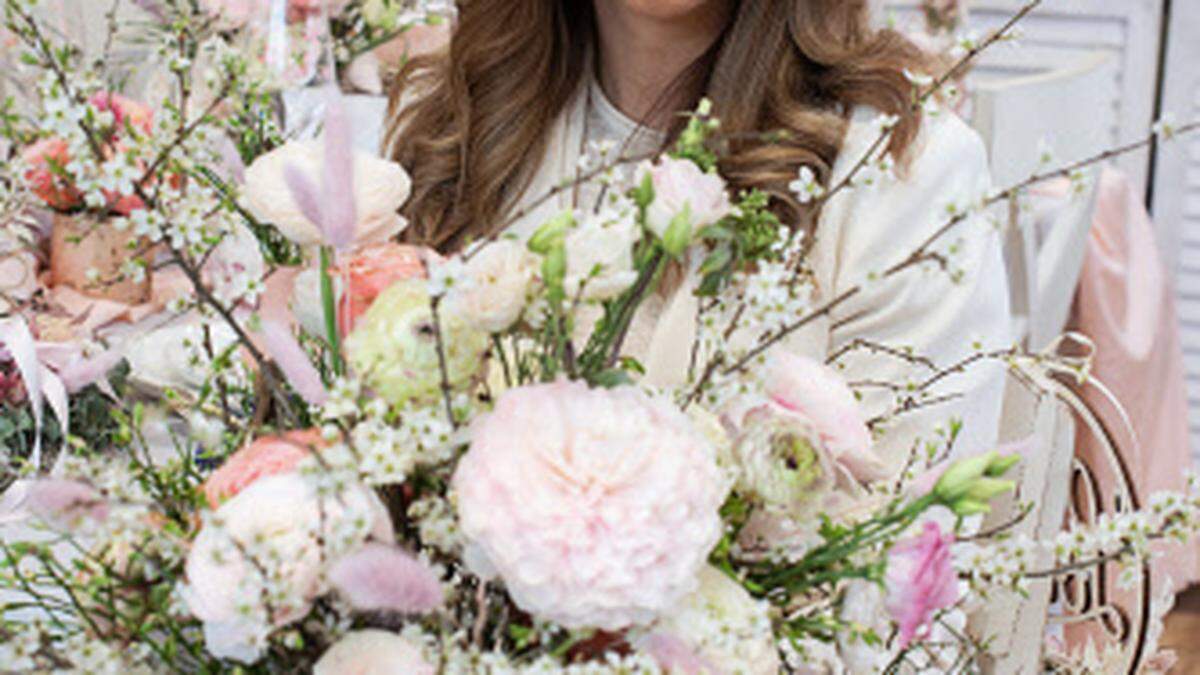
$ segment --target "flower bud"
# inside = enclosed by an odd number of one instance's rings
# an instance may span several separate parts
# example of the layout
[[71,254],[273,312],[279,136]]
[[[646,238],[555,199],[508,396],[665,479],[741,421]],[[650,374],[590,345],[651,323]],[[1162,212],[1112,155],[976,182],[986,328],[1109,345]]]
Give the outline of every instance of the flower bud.
[[567,230],[574,225],[575,220],[573,214],[569,212],[563,212],[542,225],[530,238],[527,245],[530,251],[546,256],[555,246],[560,246],[565,239]]
[[663,248],[670,257],[677,258],[686,251],[692,240],[692,234],[691,211],[690,206],[685,204],[684,209],[675,216],[670,223],[662,238]]
[[958,461],[951,465],[936,483],[933,489],[934,496],[942,503],[948,504],[958,501],[966,495],[975,481],[982,477],[999,455],[993,451]]

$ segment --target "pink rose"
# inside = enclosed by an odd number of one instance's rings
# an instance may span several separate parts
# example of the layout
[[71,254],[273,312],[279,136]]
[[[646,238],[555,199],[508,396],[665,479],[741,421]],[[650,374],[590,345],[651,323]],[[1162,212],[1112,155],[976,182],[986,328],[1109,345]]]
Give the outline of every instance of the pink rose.
[[215,509],[223,502],[234,497],[252,483],[264,477],[291,472],[304,459],[326,445],[317,429],[287,432],[281,437],[263,437],[234,453],[205,482],[201,487],[210,506]]
[[97,92],[89,100],[92,106],[103,112],[109,112],[113,114],[118,134],[130,127],[135,128],[146,134],[151,133],[154,119],[154,110],[146,105],[115,93],[107,92]]
[[943,533],[936,522],[926,521],[920,534],[913,538],[899,543],[890,551],[886,575],[887,609],[899,627],[900,649],[906,648],[912,640],[928,633],[931,621],[937,611],[953,606],[957,602],[959,595],[957,575],[952,564],[951,547],[953,536]]
[[829,450],[836,462],[846,469],[856,480],[868,483],[887,478],[886,466],[872,450],[873,442],[858,401],[853,392],[833,369],[817,361],[781,350],[775,350],[767,369],[766,392],[775,408],[804,417],[813,427],[824,446]]
[[716,223],[731,212],[732,208],[728,195],[726,183],[717,173],[705,173],[692,161],[664,157],[654,164],[644,163],[641,170],[643,176],[648,175],[654,186],[654,199],[648,207],[646,217],[648,227],[659,237],[665,241],[673,221],[686,211],[689,228],[684,234],[689,242],[693,232],[700,228]]

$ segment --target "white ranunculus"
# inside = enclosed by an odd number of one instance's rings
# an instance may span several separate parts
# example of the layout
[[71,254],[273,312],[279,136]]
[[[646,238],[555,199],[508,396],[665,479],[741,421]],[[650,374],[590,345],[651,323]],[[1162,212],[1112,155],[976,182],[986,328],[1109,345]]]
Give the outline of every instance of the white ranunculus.
[[314,666],[313,675],[389,675],[394,674],[415,675],[432,675],[435,671],[433,666],[427,661],[420,648],[411,641],[399,635],[381,630],[369,629],[351,632],[327,650]]
[[663,157],[656,163],[643,163],[639,172],[640,177],[650,176],[654,189],[654,199],[647,208],[646,223],[650,230],[660,238],[665,238],[674,219],[686,210],[689,214],[690,231],[687,238],[697,229],[716,223],[732,211],[725,181],[717,173],[704,173],[693,161]]
[[681,640],[691,648],[698,659],[716,672],[746,675],[773,675],[781,671],[768,606],[752,598],[742,586],[714,567],[706,566],[699,572],[699,588],[662,617],[651,627],[650,632],[669,635]]
[[633,285],[637,278],[637,273],[634,269],[632,250],[639,237],[637,223],[631,218],[605,219],[594,217],[588,219],[567,233],[565,242],[567,257],[565,288],[569,296],[574,297],[583,285],[581,297],[585,300],[600,301],[616,297]]
[[[293,166],[305,174],[314,186],[321,185],[324,149],[321,141],[296,141],[290,142],[256,159],[246,171],[243,191],[246,207],[260,220],[275,225],[284,236],[302,246],[315,246],[324,242],[319,226],[308,219],[297,204],[285,178],[285,167]],[[403,230],[407,223],[397,212],[407,199],[411,190],[411,178],[398,164],[360,152],[354,152],[354,192],[357,220],[354,242],[356,246],[385,241]]]
[[447,299],[447,311],[458,313],[468,322],[489,333],[498,333],[507,329],[517,321],[525,307],[530,285],[537,268],[537,259],[522,245],[510,239],[502,239],[486,245],[469,258],[465,264],[467,283],[452,290]]
[[259,659],[271,631],[306,616],[313,600],[327,589],[323,567],[371,537],[391,538],[391,525],[385,510],[374,493],[362,486],[352,486],[336,495],[319,496],[312,482],[295,472],[260,478],[220,506],[198,534],[185,563],[186,582],[179,591],[190,612],[204,623],[207,650],[216,656],[251,664]]

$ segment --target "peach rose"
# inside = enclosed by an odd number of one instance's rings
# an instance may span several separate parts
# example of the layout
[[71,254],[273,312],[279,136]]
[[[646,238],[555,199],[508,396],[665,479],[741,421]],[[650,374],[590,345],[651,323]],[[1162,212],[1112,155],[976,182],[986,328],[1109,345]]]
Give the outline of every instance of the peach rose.
[[291,431],[280,436],[263,437],[234,453],[203,484],[202,489],[210,506],[215,509],[222,503],[234,497],[252,483],[261,478],[290,472],[315,449],[323,448],[325,444],[318,429]]
[[425,251],[418,247],[387,242],[368,247],[337,266],[332,272],[343,280],[346,295],[341,301],[339,312],[343,333],[347,333],[346,326],[351,330],[382,292],[400,280],[426,278]]
[[22,154],[22,158],[30,167],[26,174],[25,179],[33,193],[53,209],[65,211],[79,206],[82,201],[82,194],[61,172],[71,160],[68,144],[64,139],[49,138],[37,142],[26,148]]

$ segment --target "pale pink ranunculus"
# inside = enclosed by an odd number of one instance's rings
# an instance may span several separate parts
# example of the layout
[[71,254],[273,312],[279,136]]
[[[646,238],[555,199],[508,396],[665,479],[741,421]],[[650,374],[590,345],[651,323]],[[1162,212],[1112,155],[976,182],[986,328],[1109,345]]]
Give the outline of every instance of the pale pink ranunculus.
[[373,542],[367,544],[359,551],[343,558],[330,570],[329,579],[340,595],[354,608],[361,611],[385,611],[403,614],[423,614],[434,610],[442,604],[444,594],[437,576],[429,566],[397,546]]
[[[307,616],[313,601],[328,590],[327,569],[370,538],[389,540],[394,536],[387,511],[374,492],[362,485],[350,485],[336,494],[321,494],[310,479],[295,471],[258,479],[220,506],[196,536],[185,562],[186,582],[179,591],[189,611],[204,624],[206,648],[214,656],[250,664],[261,658],[271,632]],[[263,602],[263,591],[270,590],[270,601]],[[264,587],[264,573],[271,581]]]
[[926,633],[934,615],[937,611],[953,606],[959,598],[958,578],[952,563],[951,546],[954,540],[952,535],[943,533],[940,526],[934,521],[926,521],[919,535],[896,544],[889,553],[886,575],[887,609],[899,628],[899,646],[902,650],[915,639]]
[[705,173],[693,161],[664,157],[656,163],[643,163],[640,175],[649,175],[654,188],[654,199],[647,209],[646,222],[651,231],[661,238],[665,236],[673,220],[686,209],[689,213],[692,231],[716,223],[732,211],[725,181],[716,173]]
[[326,651],[313,667],[313,675],[433,675],[435,668],[426,658],[419,646],[398,634],[376,629],[367,629],[350,632]]
[[718,511],[727,493],[711,442],[674,405],[631,386],[595,390],[582,383],[561,381],[509,390],[500,397],[493,412],[472,427],[470,447],[453,476],[462,533],[467,541],[467,564],[482,577],[500,576],[518,608],[570,628],[597,628],[611,631],[647,624],[695,588],[698,574],[723,529]]
[[887,478],[886,465],[872,449],[873,441],[859,402],[844,380],[832,368],[815,360],[782,350],[775,350],[766,369],[765,389],[773,407],[805,418],[837,461],[858,481],[868,483]]
[[273,436],[260,438],[234,453],[204,482],[201,488],[210,506],[215,509],[223,502],[234,497],[253,482],[265,477],[293,471],[302,460],[326,446],[318,429],[285,432],[282,436]]

